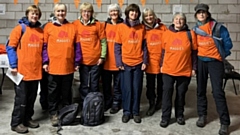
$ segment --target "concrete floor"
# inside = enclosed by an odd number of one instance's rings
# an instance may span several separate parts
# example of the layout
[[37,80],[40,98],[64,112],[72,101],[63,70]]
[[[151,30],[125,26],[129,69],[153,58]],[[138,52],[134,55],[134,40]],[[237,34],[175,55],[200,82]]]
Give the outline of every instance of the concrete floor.
[[[93,127],[86,127],[81,125],[69,126],[64,126],[62,131],[60,133],[64,135],[217,135],[219,128],[219,122],[211,92],[211,89],[208,85],[208,99],[209,103],[208,108],[208,122],[205,128],[198,128],[195,124],[197,119],[196,102],[196,82],[194,78],[193,78],[186,96],[185,117],[186,121],[186,125],[182,126],[177,124],[174,120],[174,111],[172,111],[172,123],[166,128],[162,128],[159,126],[161,115],[161,110],[157,111],[153,116],[149,117],[145,115],[148,105],[145,94],[146,89],[144,84],[144,89],[142,94],[141,107],[142,124],[136,124],[132,119],[127,123],[122,123],[121,119],[122,115],[122,110],[116,114],[111,114],[108,112],[105,113],[106,118],[107,118],[105,123],[99,126]],[[10,123],[11,115],[13,106],[14,98],[14,93],[13,89],[12,84],[9,80],[6,80],[3,89],[3,93],[0,97],[0,135],[13,135],[18,134],[11,131],[9,123]],[[231,135],[240,135],[240,96],[235,94],[233,90],[232,82],[229,81],[226,88],[226,94],[230,115],[231,119],[230,132]],[[26,135],[52,135],[56,134],[56,128],[51,126],[48,116],[47,112],[42,111],[39,102],[39,95],[37,100],[35,103],[35,113],[33,119],[40,123],[40,127],[36,129],[29,129],[29,133]]]

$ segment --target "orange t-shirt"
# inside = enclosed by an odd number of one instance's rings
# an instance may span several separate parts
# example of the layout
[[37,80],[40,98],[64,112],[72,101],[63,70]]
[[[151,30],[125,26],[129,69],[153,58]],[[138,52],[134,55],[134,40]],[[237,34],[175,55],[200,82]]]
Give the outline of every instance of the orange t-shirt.
[[197,50],[196,39],[195,35],[192,30],[191,32],[192,38],[192,46],[186,32],[187,31],[173,32],[167,29],[167,31],[163,33],[162,39],[163,41],[162,48],[165,49],[165,53],[164,55],[162,69],[162,73],[168,74],[174,76],[185,76],[189,77],[191,76],[192,68],[192,61],[191,54],[192,50]]
[[[17,25],[12,31],[9,38],[9,46],[11,46],[17,48],[17,59],[18,57],[17,66],[18,72],[24,76],[23,80],[27,81],[34,80],[40,80],[42,77],[42,57],[43,37],[43,32],[41,28],[31,28],[27,26],[25,31],[23,35],[21,36],[21,33],[22,29],[21,25]],[[19,45],[19,41],[20,37],[21,37],[21,39],[20,43]]]
[[[222,61],[220,54],[217,48],[213,39],[214,38],[209,37],[205,37],[200,35],[197,35],[198,52],[198,56],[200,56],[212,58],[216,59],[220,61]],[[210,23],[210,22],[202,26],[199,26],[199,28],[207,33],[207,34],[212,35],[212,27]]]
[[105,35],[104,29],[100,23],[98,21],[93,24],[87,25],[86,26],[81,23],[80,20],[76,20],[72,23],[76,26],[78,34],[78,38],[79,38],[81,45],[82,52],[82,56],[83,60],[82,59],[82,64],[87,65],[96,65],[101,55],[101,44],[100,40],[106,38]]
[[104,69],[107,70],[117,71],[119,70],[116,66],[116,64],[114,52],[114,46],[116,34],[116,31],[119,24],[115,25],[107,23],[106,26],[105,31],[107,39],[107,54],[106,59],[104,65]]
[[59,75],[65,75],[70,74],[74,72],[74,52],[75,54],[74,48],[74,44],[78,41],[76,37],[76,33],[77,33],[74,25],[70,23],[67,23],[60,26],[57,26],[52,23],[49,23],[45,26],[44,31],[44,43],[47,43],[47,49],[49,60],[49,72],[50,74]]
[[162,48],[162,36],[163,32],[167,30],[166,26],[161,24],[159,27],[152,29],[146,31],[146,35],[145,35],[147,43],[147,46],[149,58],[149,63],[145,71],[147,73],[156,74],[160,73],[160,67]]
[[0,54],[6,54],[6,46],[4,44],[0,44]]
[[143,48],[142,43],[144,39],[145,33],[145,29],[143,25],[142,24],[132,27],[130,27],[125,24],[121,23],[118,27],[117,34],[115,40],[116,43],[122,44],[122,62],[127,65],[130,66],[135,66],[143,62]]

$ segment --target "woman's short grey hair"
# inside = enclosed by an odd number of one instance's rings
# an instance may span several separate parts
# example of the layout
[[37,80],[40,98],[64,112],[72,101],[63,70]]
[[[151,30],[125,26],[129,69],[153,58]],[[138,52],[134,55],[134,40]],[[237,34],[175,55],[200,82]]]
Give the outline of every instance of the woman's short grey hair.
[[108,15],[109,15],[111,10],[117,10],[118,12],[118,16],[121,17],[122,17],[122,12],[120,6],[117,4],[110,4],[108,7]]
[[142,20],[145,21],[145,16],[149,15],[147,14],[149,13],[153,15],[155,20],[158,19],[155,13],[152,9],[148,8],[144,8],[146,9],[143,9],[142,14]]
[[173,19],[177,17],[175,16],[180,16],[183,20],[184,18],[185,23],[187,23],[186,15],[184,13],[180,12],[176,12],[173,16],[172,20],[175,20]]

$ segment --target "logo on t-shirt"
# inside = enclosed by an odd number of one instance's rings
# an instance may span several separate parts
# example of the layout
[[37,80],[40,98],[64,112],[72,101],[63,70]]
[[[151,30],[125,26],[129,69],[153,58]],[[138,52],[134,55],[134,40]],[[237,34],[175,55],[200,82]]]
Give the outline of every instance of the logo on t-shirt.
[[39,44],[40,40],[39,36],[38,36],[35,34],[31,34],[30,38],[29,39],[28,47],[39,47],[40,45],[39,46],[40,42]]
[[65,31],[60,31],[58,35],[59,38],[67,38],[68,37],[68,33]]
[[198,45],[200,46],[213,45],[214,44],[214,40],[210,37],[200,36],[198,36]]
[[90,31],[87,30],[83,30],[80,35],[81,35],[80,40],[81,41],[92,41],[92,39],[90,35],[91,35]]
[[129,36],[130,39],[137,39],[138,38],[138,34],[134,31],[132,31]]
[[138,43],[139,42],[138,39],[138,34],[134,31],[132,31],[129,36],[129,38],[128,43],[131,44]]
[[58,37],[57,42],[60,42],[62,43],[65,42],[63,43],[70,42],[70,40],[68,36],[68,32],[64,31],[60,31],[58,34]]
[[39,42],[40,40],[40,39],[37,35],[33,34],[32,33],[29,39],[30,42]]
[[148,44],[152,46],[161,44],[161,40],[159,35],[157,34],[152,34],[150,38],[150,43]]
[[172,45],[171,47],[170,45],[170,50],[173,50],[178,51],[183,50],[182,44],[182,40],[180,39],[175,38],[177,39],[173,40]]
[[107,35],[107,41],[110,42],[115,42],[115,40],[114,40],[116,36],[116,32],[115,32],[111,30]]

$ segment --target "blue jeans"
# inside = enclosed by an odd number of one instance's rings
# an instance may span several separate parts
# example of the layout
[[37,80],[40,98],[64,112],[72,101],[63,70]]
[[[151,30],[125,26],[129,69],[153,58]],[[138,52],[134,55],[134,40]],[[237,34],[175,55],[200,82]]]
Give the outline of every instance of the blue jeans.
[[143,72],[141,69],[141,64],[138,65],[133,67],[125,66],[124,65],[124,70],[120,71],[121,73],[121,83],[122,95],[122,99],[123,105],[122,103],[123,109],[123,114],[126,115],[131,115],[131,114],[135,115],[139,115],[140,109],[140,102],[142,90],[143,76]]

